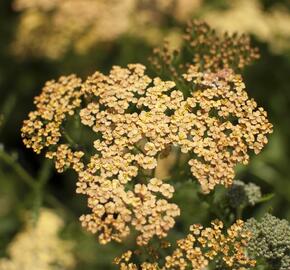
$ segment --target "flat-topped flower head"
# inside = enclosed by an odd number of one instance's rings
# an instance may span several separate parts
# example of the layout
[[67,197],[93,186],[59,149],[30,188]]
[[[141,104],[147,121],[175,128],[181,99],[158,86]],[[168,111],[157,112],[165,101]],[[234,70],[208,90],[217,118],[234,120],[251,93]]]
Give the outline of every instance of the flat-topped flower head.
[[249,155],[252,150],[257,155],[268,141],[266,134],[272,133],[272,126],[268,121],[266,111],[262,108],[257,106],[256,102],[248,97],[244,84],[240,75],[234,74],[232,70],[221,70],[217,72],[200,72],[198,68],[194,66],[190,66],[188,72],[184,76],[189,82],[193,82],[196,86],[197,91],[193,92],[192,96],[189,100],[188,109],[196,114],[195,123],[196,123],[190,131],[194,144],[192,149],[198,158],[191,159],[189,163],[192,167],[192,172],[200,182],[205,191],[213,188],[216,184],[231,185],[234,175],[234,168],[239,163],[247,164],[249,160]]
[[[271,132],[272,126],[268,121],[266,112],[247,96],[241,77],[228,70],[223,70],[216,72],[200,72],[198,68],[191,66],[184,78],[197,89],[189,97],[185,97],[172,81],[164,81],[159,78],[151,78],[145,74],[145,67],[140,64],[131,64],[124,68],[115,65],[107,76],[97,71],[83,82],[75,76],[62,77],[58,80],[47,83],[39,97],[35,98],[36,110],[29,114],[29,119],[24,121],[22,135],[25,145],[38,153],[45,151],[47,157],[53,159],[57,170],[61,172],[68,168],[75,170],[78,175],[77,192],[86,195],[91,213],[83,215],[81,219],[82,225],[88,230],[98,235],[100,242],[104,244],[112,240],[121,241],[134,229],[138,232],[137,241],[138,245],[145,245],[155,236],[163,239],[175,223],[175,219],[180,213],[179,206],[168,201],[174,196],[174,185],[179,179],[174,179],[169,183],[155,177],[154,171],[158,165],[158,157],[173,147],[188,155],[192,174],[200,184],[203,192],[209,192],[218,184],[230,186],[234,178],[234,168],[239,163],[247,163],[249,159],[249,151],[259,153],[267,142],[266,135]],[[73,119],[79,119],[80,123],[90,134],[92,142],[83,141],[74,144],[67,123]]]

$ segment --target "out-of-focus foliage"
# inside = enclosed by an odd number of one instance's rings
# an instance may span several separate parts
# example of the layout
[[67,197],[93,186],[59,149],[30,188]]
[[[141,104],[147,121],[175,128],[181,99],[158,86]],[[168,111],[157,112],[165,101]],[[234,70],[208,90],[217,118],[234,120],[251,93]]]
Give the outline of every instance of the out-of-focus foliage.
[[[228,190],[218,186],[212,194],[205,196],[200,195],[197,184],[189,180],[190,176],[184,173],[179,179],[180,183],[173,201],[179,205],[183,214],[170,234],[171,243],[181,239],[192,223],[199,223],[208,226],[213,219],[218,218],[228,227],[239,217],[246,219],[252,217],[258,220],[268,212],[280,218],[290,219],[290,141],[290,99],[289,76],[290,65],[289,42],[289,0],[232,1],[228,0],[200,1],[182,0],[170,1],[132,0],[121,6],[118,1],[14,1],[2,0],[0,10],[0,112],[1,116],[0,135],[0,260],[9,258],[9,248],[25,226],[22,222],[22,215],[28,210],[32,211],[32,222],[36,221],[41,212],[41,205],[51,208],[60,213],[64,226],[59,237],[74,243],[69,253],[74,257],[75,264],[74,269],[117,269],[110,263],[125,250],[135,248],[134,239],[129,237],[123,246],[114,243],[104,246],[99,245],[95,237],[84,232],[77,219],[86,209],[85,199],[75,195],[76,176],[69,171],[61,175],[55,174],[51,165],[24,148],[20,135],[20,128],[29,111],[33,109],[32,98],[40,93],[41,87],[48,80],[75,72],[84,78],[96,70],[106,73],[114,65],[124,66],[128,63],[140,62],[149,66],[148,59],[155,45],[160,47],[163,37],[168,37],[169,43],[179,48],[181,41],[182,27],[187,19],[191,17],[205,19],[221,30],[237,31],[250,33],[255,44],[260,50],[260,59],[246,69],[243,75],[250,96],[255,98],[258,104],[265,108],[275,131],[269,138],[269,143],[258,157],[251,157],[251,164],[236,168],[237,177],[247,186],[251,182],[256,185],[251,194],[259,197],[259,188],[263,197],[253,206],[243,197],[241,205],[230,205]],[[181,168],[173,161],[187,159],[182,154],[179,158],[178,153],[172,153],[160,161],[163,165],[158,167],[158,175],[177,177]],[[38,4],[42,2],[47,10],[54,6],[68,6],[68,2],[78,3],[81,7],[77,10],[66,10],[66,15],[73,19],[59,18],[64,27],[55,26],[56,8],[47,13]],[[104,7],[114,2],[114,8],[103,12],[91,9],[102,2]],[[113,14],[109,21],[104,22],[105,29],[93,24],[109,14]],[[87,22],[88,15],[101,14],[97,19]],[[111,38],[102,38],[95,33],[96,29],[106,36]],[[256,269],[268,270],[266,265]],[[117,7],[123,12],[118,14]],[[286,266],[287,257],[283,261]],[[86,5],[81,2],[91,3]]]

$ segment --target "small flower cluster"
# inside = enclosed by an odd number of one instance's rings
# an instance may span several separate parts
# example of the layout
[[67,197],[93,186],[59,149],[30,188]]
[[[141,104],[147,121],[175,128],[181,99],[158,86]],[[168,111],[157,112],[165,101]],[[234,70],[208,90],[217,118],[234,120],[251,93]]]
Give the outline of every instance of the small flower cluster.
[[[132,64],[125,68],[115,66],[107,76],[97,71],[84,82],[74,76],[62,77],[58,82],[48,82],[40,96],[35,99],[37,110],[29,114],[29,119],[23,122],[22,134],[24,143],[38,153],[45,148],[47,157],[55,160],[56,169],[60,172],[69,167],[73,168],[78,174],[77,193],[88,195],[88,207],[92,210],[92,214],[82,215],[81,220],[83,226],[93,233],[97,233],[102,244],[112,240],[120,241],[129,234],[131,225],[141,234],[136,238],[139,245],[145,245],[153,236],[164,237],[174,224],[174,218],[180,214],[179,206],[168,202],[174,192],[173,186],[154,177],[158,156],[172,146],[179,147],[182,152],[190,156],[189,164],[193,175],[197,178],[204,192],[210,192],[218,183],[229,187],[234,177],[234,167],[240,162],[247,164],[249,157],[249,150],[259,153],[267,141],[266,134],[271,132],[272,127],[267,118],[266,112],[247,96],[242,79],[230,70],[224,70],[214,73],[200,72],[192,66],[184,77],[198,90],[186,99],[180,90],[175,89],[175,83],[171,81],[163,81],[159,78],[152,79],[145,75],[145,67],[139,64]],[[79,115],[82,124],[90,128],[94,141],[89,153],[67,143],[64,128],[66,119],[75,114]]]
[[249,205],[253,206],[257,203],[258,203],[262,196],[261,188],[255,184],[250,182],[251,183],[245,183],[241,181],[237,180],[235,180],[232,185],[229,189],[228,192],[228,196],[229,204],[233,207],[235,208],[241,206]]
[[22,130],[24,143],[28,148],[32,148],[35,153],[40,153],[42,149],[58,143],[61,136],[61,125],[68,116],[74,114],[76,108],[80,106],[82,93],[80,92],[81,80],[73,75],[70,76],[62,77],[57,81],[51,81],[47,82],[40,95],[34,98],[37,110],[29,113],[29,120],[24,121]]
[[223,222],[215,220],[211,223],[211,227],[205,228],[198,224],[192,225],[190,228],[190,233],[183,239],[177,241],[177,247],[170,255],[165,257],[165,261],[164,265],[154,262],[146,262],[139,264],[131,262],[133,258],[133,251],[128,251],[120,257],[115,259],[115,263],[119,265],[121,270],[136,270],[140,269],[145,270],[151,270],[180,269],[178,270],[190,269],[201,270],[208,266],[210,262],[215,262],[217,259],[223,262],[226,268],[242,270],[255,265],[255,261],[247,257],[245,250],[250,238],[250,233],[243,230],[244,221],[238,220],[229,228],[228,228],[226,233],[223,232]]
[[249,36],[243,34],[243,35],[232,34],[232,35],[226,33],[222,36],[216,33],[207,23],[196,20],[189,23],[186,29],[186,34],[184,38],[188,44],[189,44],[194,55],[193,63],[200,66],[202,69],[216,71],[223,68],[231,68],[235,67],[240,70],[251,63],[251,62],[259,57],[258,50],[255,48],[251,48]]
[[10,259],[2,258],[0,261],[0,270],[17,270],[21,269],[40,270],[38,269],[44,270],[73,269],[75,265],[75,261],[71,251],[73,247],[71,242],[65,241],[59,238],[58,233],[62,226],[62,221],[52,210],[42,209],[36,226],[28,222],[27,227],[24,231],[17,234],[9,246],[8,251]]
[[[258,50],[251,47],[249,36],[233,34],[232,35],[225,33],[221,36],[205,22],[194,20],[189,22],[183,37],[183,42],[179,49],[173,49],[168,41],[164,42],[163,46],[155,48],[153,56],[149,60],[158,72],[168,76],[175,81],[182,81],[180,75],[185,72],[189,65],[193,65],[201,71],[212,72],[217,72],[224,69],[231,69],[235,71],[241,71],[259,57]],[[187,56],[189,52],[191,56]]]
[[[46,154],[47,158],[54,158],[57,170],[61,172],[68,167],[72,167],[79,175],[77,192],[88,195],[88,205],[92,210],[92,214],[81,216],[81,222],[89,231],[99,234],[99,239],[102,244],[112,240],[120,241],[129,234],[131,225],[142,234],[136,239],[139,245],[145,244],[156,234],[159,238],[166,236],[167,231],[174,226],[174,217],[178,216],[180,211],[177,205],[170,203],[166,200],[171,198],[174,191],[172,186],[154,177],[149,177],[148,181],[137,183],[130,189],[130,181],[142,171],[153,170],[157,164],[157,154],[170,143],[168,138],[170,117],[163,113],[167,108],[167,104],[171,98],[161,93],[169,90],[174,86],[174,82],[163,82],[159,79],[155,79],[153,87],[147,87],[151,82],[150,78],[144,74],[144,67],[140,65],[129,65],[128,70],[115,66],[108,77],[97,72],[79,87],[79,83],[73,83],[68,79],[61,78],[59,82],[48,84],[44,89],[42,94],[36,98],[37,110],[29,115],[30,119],[25,121],[22,130],[24,143],[38,153],[44,148],[49,148]],[[90,127],[95,134],[99,134],[100,139],[94,141],[91,155],[71,148],[68,144],[62,143],[65,138],[60,136],[61,132],[60,127],[66,117],[75,113],[71,106],[75,109],[81,105],[80,95],[87,104],[79,113],[82,124]],[[141,113],[129,112],[133,105]],[[146,107],[151,110],[147,112],[141,107]],[[49,92],[51,99],[46,99]],[[138,144],[143,144],[140,151]],[[85,157],[90,161],[84,162]],[[67,97],[62,98],[65,92]],[[172,103],[171,107],[178,106]],[[63,86],[65,79],[67,84]],[[156,122],[161,123],[157,127]]]
[[286,220],[281,220],[267,213],[259,222],[253,218],[249,219],[245,224],[245,229],[251,232],[252,237],[249,242],[248,248],[250,255],[259,259],[263,260],[274,269],[281,270],[286,270],[290,269],[290,223]]
[[272,126],[267,119],[267,114],[262,107],[258,108],[256,103],[253,99],[249,99],[245,86],[240,75],[236,75],[230,70],[221,70],[215,73],[209,72],[199,72],[197,67],[191,65],[188,72],[185,76],[186,80],[195,82],[196,91],[193,94],[193,98],[188,98],[189,101],[188,106],[197,116],[194,124],[196,128],[190,131],[195,144],[193,151],[199,157],[189,160],[193,174],[198,179],[202,186],[204,191],[212,190],[216,184],[223,184],[227,186],[231,185],[234,177],[234,169],[237,163],[247,164],[249,160],[249,153],[252,149],[257,155],[268,141],[266,135],[272,132]]

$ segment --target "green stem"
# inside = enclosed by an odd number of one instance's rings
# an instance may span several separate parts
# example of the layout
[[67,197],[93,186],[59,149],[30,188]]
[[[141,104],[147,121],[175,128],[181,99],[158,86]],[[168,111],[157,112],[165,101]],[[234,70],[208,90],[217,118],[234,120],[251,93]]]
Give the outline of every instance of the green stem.
[[60,207],[64,209],[65,208],[53,195],[49,194],[44,194],[43,189],[51,174],[51,169],[52,165],[51,161],[47,160],[43,163],[38,175],[37,180],[28,173],[20,164],[16,162],[14,158],[4,151],[2,150],[0,153],[0,160],[1,160],[13,169],[14,172],[18,175],[20,179],[32,189],[35,195],[34,210],[34,219],[36,222],[39,215],[39,210],[44,200],[54,206]]
[[3,150],[1,150],[0,153],[0,159],[13,169],[16,174],[30,187],[34,189],[36,184],[35,180],[20,164],[16,162],[14,158],[8,154]]
[[48,194],[45,194],[45,199],[44,197],[45,202],[46,202],[53,207],[57,209],[61,209],[61,211],[65,214],[66,214],[73,219],[77,218],[76,217],[76,216],[71,209],[70,209],[66,206],[58,199],[54,196],[50,194],[46,193]]
[[134,144],[134,147],[140,152],[145,155],[146,155],[146,154],[143,149],[136,144]]
[[38,219],[39,215],[40,209],[43,203],[44,193],[44,188],[47,182],[51,175],[52,162],[49,160],[44,160],[41,168],[38,175],[34,191],[35,192],[34,209],[34,222],[36,223]]
[[70,136],[67,132],[63,131],[63,134],[65,138],[68,142],[73,148],[77,148],[78,146],[78,145]]
[[154,178],[156,174],[156,169],[158,165],[153,169],[151,171],[151,178]]
[[2,107],[3,107],[1,114],[3,114],[3,118],[0,127],[0,133],[3,129],[3,128],[7,122],[11,114],[12,113],[16,103],[16,96],[13,94],[7,98]]
[[245,210],[245,206],[244,205],[240,205],[236,210],[236,218],[238,219],[242,219],[244,208]]

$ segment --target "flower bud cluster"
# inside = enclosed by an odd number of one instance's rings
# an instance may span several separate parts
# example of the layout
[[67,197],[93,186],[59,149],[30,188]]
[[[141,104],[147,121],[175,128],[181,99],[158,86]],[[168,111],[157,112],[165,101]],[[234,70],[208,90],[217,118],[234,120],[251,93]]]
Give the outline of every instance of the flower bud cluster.
[[235,180],[232,185],[228,190],[228,197],[229,203],[232,207],[236,208],[240,206],[250,205],[253,206],[262,198],[261,188],[255,184],[250,182],[251,183],[245,183],[241,181],[237,180]]
[[286,220],[281,220],[267,213],[260,221],[256,220],[253,218],[249,219],[245,224],[245,229],[251,232],[252,237],[249,242],[248,249],[251,256],[261,259],[265,260],[273,269],[282,270],[286,270],[290,269],[290,223]]
[[250,43],[250,37],[244,34],[240,35],[236,34],[231,34],[225,33],[221,36],[205,22],[194,20],[187,25],[186,34],[184,38],[191,48],[194,55],[193,63],[200,66],[202,69],[207,70],[217,71],[224,68],[236,68],[240,70],[252,63],[251,62],[259,57],[257,48],[251,48]]

